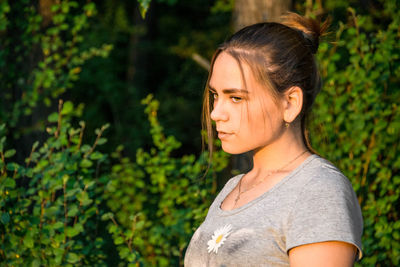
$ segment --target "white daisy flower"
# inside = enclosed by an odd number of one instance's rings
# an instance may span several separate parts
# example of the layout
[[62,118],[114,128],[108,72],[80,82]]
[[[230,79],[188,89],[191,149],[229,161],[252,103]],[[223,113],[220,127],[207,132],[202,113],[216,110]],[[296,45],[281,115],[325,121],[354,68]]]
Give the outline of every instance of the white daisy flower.
[[212,252],[212,251],[216,253],[218,252],[218,248],[222,245],[231,232],[232,228],[232,225],[228,224],[214,231],[214,234],[213,234],[211,239],[207,242],[208,248],[208,253]]

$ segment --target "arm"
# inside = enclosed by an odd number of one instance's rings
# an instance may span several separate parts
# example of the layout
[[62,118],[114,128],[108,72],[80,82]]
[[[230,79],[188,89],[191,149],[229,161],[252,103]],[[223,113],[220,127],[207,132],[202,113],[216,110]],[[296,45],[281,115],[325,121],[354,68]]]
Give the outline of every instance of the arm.
[[289,250],[289,259],[291,267],[348,267],[353,266],[355,259],[357,251],[356,247],[353,245],[348,243],[337,241],[329,241],[327,242],[321,242],[303,245],[295,247]]

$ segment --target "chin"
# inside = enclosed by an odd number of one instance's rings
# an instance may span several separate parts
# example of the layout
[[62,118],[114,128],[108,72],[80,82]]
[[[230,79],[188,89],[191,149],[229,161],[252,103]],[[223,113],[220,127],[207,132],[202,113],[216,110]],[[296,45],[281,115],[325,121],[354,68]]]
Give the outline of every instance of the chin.
[[227,153],[230,154],[234,155],[241,154],[245,153],[250,151],[251,150],[247,149],[240,148],[236,146],[228,145],[224,145],[222,142],[222,150]]

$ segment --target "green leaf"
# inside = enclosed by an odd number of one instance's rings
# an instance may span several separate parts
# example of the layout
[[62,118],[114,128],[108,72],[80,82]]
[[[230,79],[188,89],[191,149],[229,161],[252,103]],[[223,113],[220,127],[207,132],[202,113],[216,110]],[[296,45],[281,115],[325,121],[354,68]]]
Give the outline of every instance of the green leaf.
[[82,231],[83,231],[83,227],[79,224],[74,225],[76,226],[71,227],[67,227],[66,230],[66,236],[71,237],[73,237],[77,235]]
[[51,123],[57,122],[58,120],[58,115],[59,117],[58,113],[55,112],[51,114],[48,116],[48,121]]
[[14,154],[15,156],[16,150],[14,149],[9,149],[11,150],[7,150],[4,154],[4,157],[7,158],[9,158],[13,156]]
[[105,138],[101,138],[97,141],[97,145],[101,145],[106,143],[107,141],[107,139]]
[[89,181],[88,184],[86,180],[84,183],[85,183],[85,187],[88,188],[93,187],[91,186],[95,185],[95,181]]
[[90,159],[93,160],[98,160],[102,158],[103,156],[103,154],[97,151],[96,151],[90,155]]
[[59,233],[61,234],[56,234],[54,238],[55,241],[59,243],[60,243],[64,242],[65,236],[65,234],[63,233]]
[[113,213],[109,212],[107,213],[106,213],[101,216],[101,220],[106,221],[104,220],[108,220],[114,217]]
[[144,19],[148,10],[150,2],[152,1],[150,0],[138,0],[139,4],[140,4],[139,9],[140,9],[140,13],[143,19]]
[[66,101],[68,102],[65,102],[61,111],[62,116],[63,115],[67,115],[71,113],[73,111],[74,107],[72,102],[70,101]]
[[115,240],[114,238],[114,243],[117,245],[119,245],[123,243],[124,241],[124,239],[120,236],[118,236]]
[[24,238],[23,242],[25,246],[29,248],[33,248],[34,246],[34,241],[32,237],[33,236],[28,235],[27,234]]
[[68,216],[72,217],[77,215],[79,211],[78,207],[76,206],[78,205],[71,205],[68,210]]
[[13,162],[12,163],[8,163],[6,167],[7,169],[7,170],[11,171],[18,170],[19,165]]
[[79,234],[79,232],[75,229],[72,227],[67,227],[65,232],[67,237],[73,237]]
[[82,153],[86,153],[86,152],[90,151],[91,147],[92,146],[90,146],[86,144],[81,147],[81,151]]
[[136,229],[140,230],[141,229],[144,227],[145,223],[145,221],[140,221],[136,223]]
[[32,150],[34,150],[38,147],[39,143],[39,141],[35,141],[32,147]]
[[53,224],[53,226],[54,229],[60,229],[64,227],[64,223],[63,223],[59,221]]
[[45,214],[47,218],[52,218],[57,215],[57,212],[58,214],[60,210],[58,206],[52,206],[46,209],[45,210]]
[[119,252],[120,257],[123,259],[124,259],[130,255],[128,254],[132,253],[130,252],[128,247],[125,246],[124,248],[123,246]]
[[92,199],[87,198],[82,201],[82,206],[86,207],[86,206],[91,204],[93,201]]
[[81,167],[84,168],[88,168],[92,166],[93,164],[91,160],[87,159],[83,159],[80,164]]
[[7,178],[4,180],[4,184],[3,185],[7,188],[15,188],[16,184],[15,180],[11,178]]
[[67,254],[67,262],[72,263],[77,263],[79,260],[79,256],[76,254],[71,252]]
[[10,217],[8,213],[7,212],[3,212],[1,215],[0,219],[2,224],[4,224],[4,225],[9,223],[10,219]]
[[40,267],[41,266],[41,262],[40,259],[34,259],[31,264],[31,267]]
[[56,12],[60,9],[60,5],[58,4],[53,4],[51,7],[51,12]]
[[64,23],[60,25],[60,29],[63,30],[68,30],[69,26],[67,23]]
[[77,195],[77,199],[82,203],[82,206],[86,206],[92,203],[93,201],[94,200],[90,199],[87,193],[88,192],[82,191],[81,193]]

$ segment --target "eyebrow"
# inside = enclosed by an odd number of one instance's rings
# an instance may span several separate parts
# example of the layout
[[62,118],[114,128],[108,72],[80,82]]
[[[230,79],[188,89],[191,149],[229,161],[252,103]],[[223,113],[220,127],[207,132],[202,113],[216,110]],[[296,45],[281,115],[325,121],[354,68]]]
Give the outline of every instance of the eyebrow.
[[[248,91],[244,89],[232,88],[226,88],[228,89],[224,89],[221,91],[225,94],[240,93],[250,94],[249,93]],[[211,91],[216,92],[217,90],[210,85],[208,85],[208,87]]]

